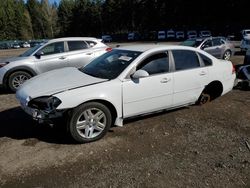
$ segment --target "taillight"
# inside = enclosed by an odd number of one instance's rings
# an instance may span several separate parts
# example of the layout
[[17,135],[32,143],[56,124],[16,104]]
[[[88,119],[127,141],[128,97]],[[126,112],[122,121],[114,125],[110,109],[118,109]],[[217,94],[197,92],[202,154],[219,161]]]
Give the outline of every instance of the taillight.
[[112,51],[112,48],[108,47],[110,48],[106,48],[107,53],[108,52]]
[[235,65],[232,64],[232,74],[235,74],[236,70]]

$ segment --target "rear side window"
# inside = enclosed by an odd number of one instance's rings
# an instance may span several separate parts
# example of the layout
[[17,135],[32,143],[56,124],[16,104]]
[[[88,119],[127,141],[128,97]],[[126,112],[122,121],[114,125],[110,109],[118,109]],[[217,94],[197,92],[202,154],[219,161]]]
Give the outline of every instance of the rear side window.
[[82,50],[88,48],[88,45],[83,41],[68,41],[68,45],[69,51],[71,51]]
[[175,67],[176,71],[180,70],[184,70],[194,68],[200,67],[200,63],[197,54],[195,52],[187,50],[174,50],[172,51],[173,55],[175,64]]
[[89,45],[91,47],[95,46],[97,43],[93,41],[86,41]]
[[151,56],[143,61],[137,68],[137,70],[140,69],[147,71],[149,74],[150,75],[158,74],[163,73],[169,72],[169,59],[167,53],[160,53]]
[[211,66],[212,64],[212,60],[206,56],[202,54],[199,54],[201,58],[202,59],[205,66]]

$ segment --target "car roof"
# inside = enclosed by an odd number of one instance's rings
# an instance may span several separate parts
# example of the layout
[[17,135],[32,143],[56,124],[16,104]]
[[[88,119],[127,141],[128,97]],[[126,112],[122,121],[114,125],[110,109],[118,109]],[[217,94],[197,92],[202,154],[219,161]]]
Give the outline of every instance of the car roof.
[[54,42],[67,41],[82,40],[97,40],[97,38],[91,37],[66,37],[64,38],[60,38],[52,39],[48,41],[49,43]]
[[181,49],[193,50],[197,51],[196,48],[184,46],[174,45],[167,45],[151,44],[142,44],[144,45],[139,45],[123,46],[118,48],[114,48],[120,50],[125,50],[134,51],[143,52],[151,50],[154,51],[167,50],[178,49],[182,50]]

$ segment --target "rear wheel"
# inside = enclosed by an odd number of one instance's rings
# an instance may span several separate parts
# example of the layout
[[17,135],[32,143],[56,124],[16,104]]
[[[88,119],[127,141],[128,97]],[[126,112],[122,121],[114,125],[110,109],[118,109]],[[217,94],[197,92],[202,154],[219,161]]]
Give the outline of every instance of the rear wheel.
[[27,80],[31,78],[32,76],[28,73],[24,71],[19,71],[12,73],[9,77],[8,81],[8,85],[10,89],[14,92]]
[[230,50],[229,50],[225,51],[225,52],[223,56],[223,59],[226,60],[230,60],[232,54]]
[[201,105],[203,105],[209,103],[211,101],[211,97],[210,94],[206,93],[203,92],[200,96],[198,100],[198,104]]
[[82,105],[78,107],[74,110],[69,122],[69,128],[71,135],[73,139],[80,143],[85,143],[94,141],[98,140],[104,136],[109,129],[111,125],[112,121],[112,118],[110,110],[104,105],[100,103],[94,102],[90,102]]

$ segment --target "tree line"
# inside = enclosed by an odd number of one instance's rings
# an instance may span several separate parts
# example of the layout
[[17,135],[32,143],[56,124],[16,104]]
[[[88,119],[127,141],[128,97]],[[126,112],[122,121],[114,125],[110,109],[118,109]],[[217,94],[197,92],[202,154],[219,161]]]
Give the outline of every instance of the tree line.
[[118,0],[61,0],[59,4],[50,4],[48,0],[0,0],[0,40],[17,39],[24,39],[22,40],[33,39],[50,38],[68,36],[99,36],[103,34],[117,34],[126,33],[130,31],[147,32],[168,29],[172,28],[180,30],[197,29],[209,29],[218,34],[229,34],[234,32],[238,32],[242,29],[250,27],[250,21],[248,18],[248,10],[249,4],[248,0],[222,0],[218,1],[212,0],[208,1],[202,0],[198,1],[194,0]]

